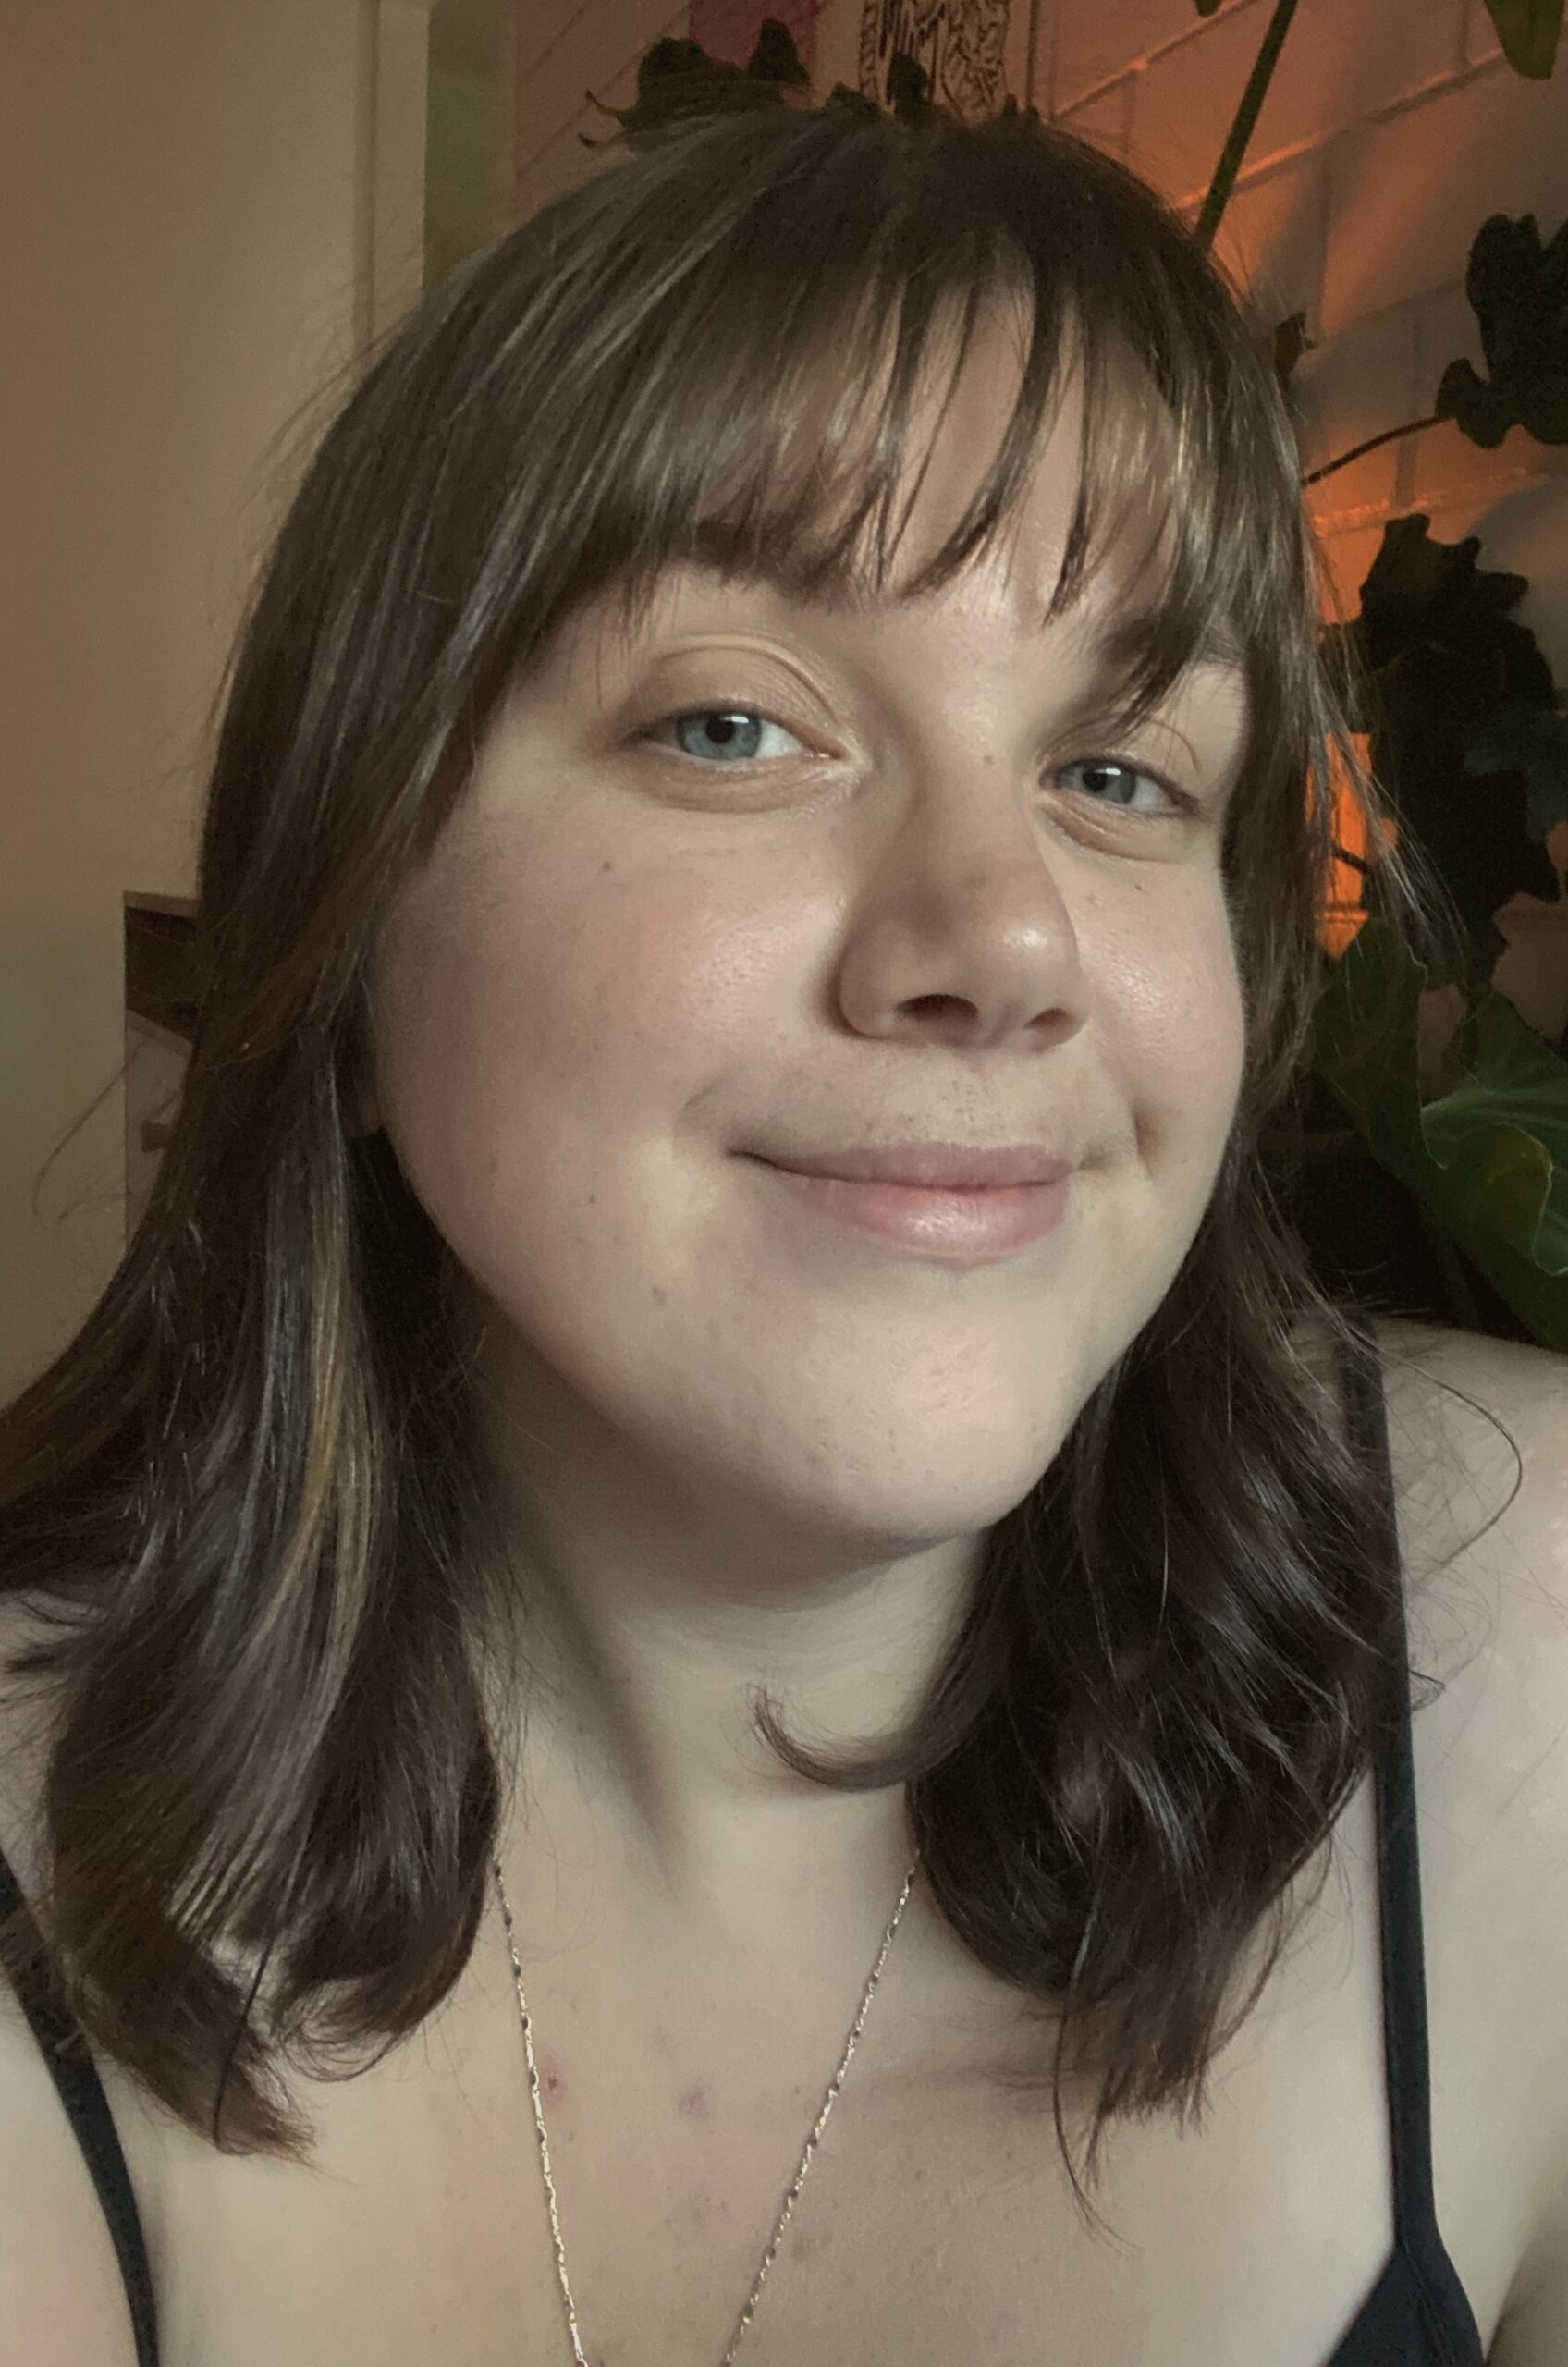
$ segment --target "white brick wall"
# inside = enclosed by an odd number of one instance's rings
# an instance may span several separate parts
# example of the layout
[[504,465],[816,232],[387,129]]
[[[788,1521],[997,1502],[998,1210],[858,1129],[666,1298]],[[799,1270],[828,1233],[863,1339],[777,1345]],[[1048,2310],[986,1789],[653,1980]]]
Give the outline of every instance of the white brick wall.
[[1121,0],[1121,6],[1080,6],[1060,5],[1042,6],[1041,57],[1036,64],[1036,103],[1043,114],[1063,115],[1129,68],[1159,54],[1170,43],[1186,41],[1197,21],[1192,0]]
[[1236,279],[1257,293],[1259,304],[1272,316],[1282,319],[1298,312],[1305,313],[1308,335],[1316,339],[1320,333],[1319,304],[1325,263],[1328,190],[1320,156],[1308,153],[1252,177],[1235,190],[1219,226],[1216,251]]
[[[1301,364],[1309,469],[1384,428],[1429,412],[1446,362],[1463,354],[1482,365],[1477,327],[1462,286],[1471,239],[1488,213],[1536,214],[1548,236],[1568,214],[1568,60],[1547,85],[1524,81],[1504,62],[1482,0],[1302,0],[1217,243],[1224,262],[1281,316],[1300,309],[1318,347]],[[1136,0],[1112,10],[1101,0],[1060,0],[1044,88],[1060,118],[1115,149],[1176,202],[1192,210],[1200,202],[1270,14],[1269,0],[1241,0],[1201,20],[1189,0]],[[1568,460],[1515,430],[1495,454],[1483,452],[1449,426],[1396,443],[1326,480],[1314,506],[1338,577],[1352,597],[1383,518],[1420,506],[1444,517],[1464,508],[1485,537],[1486,501],[1552,484]],[[1544,640],[1542,608],[1559,611],[1558,578],[1568,585],[1568,551],[1543,551],[1546,576],[1525,613]],[[1568,680],[1568,640],[1548,650],[1561,680]]]
[[[1330,238],[1324,288],[1323,321],[1329,335],[1390,300],[1462,280],[1474,231],[1489,213],[1537,213],[1547,233],[1568,213],[1568,59],[1550,83],[1525,81],[1497,54],[1484,65],[1467,68],[1420,102],[1384,119],[1370,121],[1333,141],[1328,151]],[[1412,0],[1384,0],[1403,8]]]

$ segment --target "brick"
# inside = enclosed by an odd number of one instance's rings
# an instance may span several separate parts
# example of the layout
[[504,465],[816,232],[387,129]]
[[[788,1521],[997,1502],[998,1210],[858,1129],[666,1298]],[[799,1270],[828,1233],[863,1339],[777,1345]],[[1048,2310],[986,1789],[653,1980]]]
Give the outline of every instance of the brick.
[[1336,140],[1329,158],[1329,234],[1322,314],[1326,334],[1427,290],[1463,281],[1474,235],[1488,215],[1536,213],[1546,236],[1553,232],[1568,209],[1568,75],[1562,71],[1549,83],[1529,82],[1501,65],[1432,98],[1423,105]]
[[1249,294],[1260,316],[1271,324],[1303,311],[1310,337],[1316,336],[1323,266],[1326,221],[1326,189],[1320,159],[1313,155],[1243,184],[1234,190],[1220,222],[1215,242],[1215,256]]
[[[1312,9],[1301,8],[1288,33],[1244,160],[1255,168],[1275,156],[1357,124],[1454,67],[1462,52],[1466,0],[1381,0],[1371,8],[1362,0],[1314,0]],[[1207,186],[1262,41],[1269,12],[1257,7],[1215,19],[1194,40],[1154,60],[1141,77],[1134,103],[1132,153],[1136,162],[1145,143],[1157,141],[1184,166],[1179,194],[1199,198]]]
[[[1251,6],[1233,10],[1203,23],[1194,37],[1158,57],[1138,75],[1133,107],[1130,161],[1174,202],[1183,205],[1198,202],[1208,187],[1266,28],[1268,11]],[[1267,153],[1255,142],[1245,162],[1256,166]]]
[[[1145,57],[1150,50],[1180,34],[1205,39],[1210,29],[1194,18],[1194,0],[1057,0],[1050,21],[1041,22],[1039,56],[1036,61],[1036,86],[1054,114],[1062,114],[1101,84]],[[1256,6],[1242,10],[1256,16]]]
[[[1416,314],[1407,306],[1371,317],[1305,355],[1292,380],[1300,401],[1300,439],[1304,473],[1414,416],[1416,378]],[[1331,532],[1330,520],[1375,508],[1386,509],[1394,502],[1400,444],[1390,443],[1341,470],[1307,493],[1321,531]]]
[[1133,78],[1129,77],[1113,86],[1098,99],[1079,107],[1060,118],[1065,127],[1122,162],[1126,160],[1133,96]]

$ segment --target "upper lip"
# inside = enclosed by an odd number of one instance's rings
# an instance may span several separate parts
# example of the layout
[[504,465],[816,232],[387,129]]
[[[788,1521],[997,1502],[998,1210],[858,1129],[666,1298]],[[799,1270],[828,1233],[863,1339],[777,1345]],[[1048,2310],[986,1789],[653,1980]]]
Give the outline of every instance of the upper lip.
[[1071,1173],[1073,1161],[1031,1143],[988,1147],[958,1143],[925,1141],[807,1153],[761,1154],[771,1164],[801,1174],[852,1180],[881,1181],[933,1189],[979,1189],[1057,1182]]

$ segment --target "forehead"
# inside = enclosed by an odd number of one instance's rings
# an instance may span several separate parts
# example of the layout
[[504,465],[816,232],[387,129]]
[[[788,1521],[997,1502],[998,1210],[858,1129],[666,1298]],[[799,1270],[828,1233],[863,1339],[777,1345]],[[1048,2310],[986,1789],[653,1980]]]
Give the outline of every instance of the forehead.
[[[706,481],[689,512],[643,543],[643,558],[606,588],[616,631],[633,638],[652,615],[716,586],[817,619],[866,623],[941,593],[954,578],[985,571],[1011,628],[1023,636],[1061,626],[1064,641],[1085,644],[1113,669],[1136,671],[1152,647],[1171,639],[1169,586],[1185,533],[1171,462],[1171,423],[1161,406],[1140,397],[1132,375],[1106,384],[1087,405],[1081,367],[1070,361],[1045,411],[1002,464],[1016,421],[1023,355],[1014,323],[996,319],[952,375],[933,367],[914,400],[893,473],[878,475],[876,448],[845,450],[838,480],[825,454],[833,442],[806,432],[824,423],[811,408],[795,422],[801,435],[771,456],[756,453]],[[1187,665],[1240,669],[1245,650],[1221,604],[1208,600],[1178,629]],[[1009,491],[977,532],[988,482],[1001,467]],[[866,465],[878,479],[880,503],[866,509]]]

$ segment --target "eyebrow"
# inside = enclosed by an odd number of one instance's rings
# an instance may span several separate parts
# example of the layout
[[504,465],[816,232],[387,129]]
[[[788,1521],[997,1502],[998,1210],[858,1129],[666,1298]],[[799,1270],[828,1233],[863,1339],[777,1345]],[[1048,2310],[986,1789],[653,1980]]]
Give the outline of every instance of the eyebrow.
[[[793,580],[784,567],[765,564],[737,565],[730,557],[727,530],[704,519],[694,526],[690,552],[668,562],[673,567],[689,566],[722,576],[727,583],[747,589],[769,590],[791,604],[826,617],[862,618],[880,604],[875,593],[851,578],[811,587]],[[1091,649],[1119,673],[1130,672],[1157,637],[1162,619],[1159,610],[1144,608],[1121,613],[1095,635]],[[1205,624],[1183,671],[1206,668],[1233,672],[1243,669],[1246,651],[1227,619],[1217,618]]]
[[[1094,647],[1120,669],[1128,669],[1143,656],[1157,636],[1162,620],[1158,610],[1137,610],[1123,615],[1096,638]],[[1183,671],[1207,668],[1229,672],[1243,671],[1246,664],[1246,649],[1226,619],[1219,618],[1209,619],[1199,633]]]

